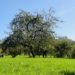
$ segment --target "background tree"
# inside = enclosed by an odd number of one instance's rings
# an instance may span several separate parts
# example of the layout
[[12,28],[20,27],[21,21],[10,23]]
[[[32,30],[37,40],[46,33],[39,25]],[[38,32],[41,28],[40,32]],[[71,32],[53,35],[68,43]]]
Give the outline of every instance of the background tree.
[[73,41],[67,38],[63,37],[61,38],[60,38],[56,40],[55,49],[56,49],[55,52],[57,57],[66,57],[70,58],[72,53],[73,48],[72,47],[74,43]]

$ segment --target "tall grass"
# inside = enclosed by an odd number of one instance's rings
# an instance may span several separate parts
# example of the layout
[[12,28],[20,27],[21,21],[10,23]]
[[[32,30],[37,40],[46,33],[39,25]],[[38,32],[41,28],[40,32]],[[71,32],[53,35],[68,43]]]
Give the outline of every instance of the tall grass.
[[22,56],[21,56],[14,58],[8,57],[0,58],[0,75],[75,75],[75,60],[73,59],[68,59],[54,58],[29,58]]

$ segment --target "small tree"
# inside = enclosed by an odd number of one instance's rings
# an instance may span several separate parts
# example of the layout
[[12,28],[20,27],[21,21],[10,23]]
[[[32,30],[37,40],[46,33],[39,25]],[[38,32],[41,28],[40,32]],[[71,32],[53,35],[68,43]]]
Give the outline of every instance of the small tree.
[[58,42],[55,44],[55,50],[56,48],[55,52],[57,57],[66,57],[70,58],[72,49],[73,41],[67,38],[63,38],[65,37],[55,40]]

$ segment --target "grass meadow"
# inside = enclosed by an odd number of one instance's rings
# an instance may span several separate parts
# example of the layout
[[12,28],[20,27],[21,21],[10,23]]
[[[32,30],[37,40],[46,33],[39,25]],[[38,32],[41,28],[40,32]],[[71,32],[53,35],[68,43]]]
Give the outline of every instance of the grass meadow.
[[75,59],[70,59],[56,58],[37,58],[39,57],[35,58],[30,58],[22,56],[19,56],[15,58],[11,58],[10,56],[7,56],[3,58],[0,58],[0,75],[75,75]]

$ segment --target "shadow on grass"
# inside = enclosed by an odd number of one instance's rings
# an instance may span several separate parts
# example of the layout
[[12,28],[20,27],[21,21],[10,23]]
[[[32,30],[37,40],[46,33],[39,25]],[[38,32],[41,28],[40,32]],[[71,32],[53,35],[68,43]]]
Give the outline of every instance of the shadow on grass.
[[75,75],[75,72],[64,71],[60,73],[63,75]]

